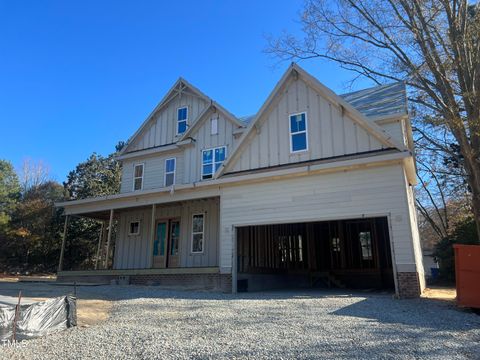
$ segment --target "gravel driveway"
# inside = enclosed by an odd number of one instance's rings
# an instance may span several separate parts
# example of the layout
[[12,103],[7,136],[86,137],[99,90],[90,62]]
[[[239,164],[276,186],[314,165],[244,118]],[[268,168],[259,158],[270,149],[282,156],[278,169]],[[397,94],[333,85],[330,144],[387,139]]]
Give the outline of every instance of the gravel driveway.
[[152,287],[139,287],[106,286],[95,289],[99,296],[116,297],[110,319],[89,328],[75,328],[43,338],[28,341],[20,348],[0,348],[0,359],[117,359],[210,358],[310,358],[369,359],[384,358],[407,359],[480,359],[480,316],[456,309],[452,305],[428,300],[393,300],[391,295],[321,291],[256,293],[237,296],[197,292],[168,291]]

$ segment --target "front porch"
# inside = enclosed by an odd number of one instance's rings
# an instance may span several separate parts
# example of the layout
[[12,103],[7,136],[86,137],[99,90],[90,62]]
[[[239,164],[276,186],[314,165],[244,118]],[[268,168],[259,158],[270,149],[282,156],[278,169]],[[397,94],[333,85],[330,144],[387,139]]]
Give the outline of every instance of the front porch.
[[[219,268],[219,214],[220,200],[218,196],[198,199],[129,207],[119,207],[107,209],[90,209],[86,213],[79,209],[70,209],[65,205],[66,215],[62,247],[58,270],[57,280],[68,282],[86,282],[109,283],[113,281],[121,283],[180,286],[231,291],[231,274],[221,274]],[[88,267],[76,268],[65,266],[65,256],[72,252],[65,249],[77,240],[68,234],[69,220],[72,216],[92,219],[98,223],[99,229],[95,246],[96,252]]]

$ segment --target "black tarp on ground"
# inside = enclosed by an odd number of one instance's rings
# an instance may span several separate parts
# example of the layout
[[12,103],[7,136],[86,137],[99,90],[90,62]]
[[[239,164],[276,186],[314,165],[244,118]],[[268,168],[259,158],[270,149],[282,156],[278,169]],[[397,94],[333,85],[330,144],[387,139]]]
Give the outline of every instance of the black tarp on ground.
[[[60,331],[76,325],[76,297],[68,295],[41,302],[38,302],[27,305],[21,305],[16,324],[16,340],[18,341],[43,336],[50,333]],[[10,341],[13,340],[13,324],[15,316],[16,305],[0,305],[0,342]]]

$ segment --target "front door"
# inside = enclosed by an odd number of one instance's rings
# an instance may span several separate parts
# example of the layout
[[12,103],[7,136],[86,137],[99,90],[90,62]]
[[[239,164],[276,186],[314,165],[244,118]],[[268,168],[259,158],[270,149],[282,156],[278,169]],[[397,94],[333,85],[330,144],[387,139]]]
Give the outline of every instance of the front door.
[[155,238],[153,246],[153,268],[179,267],[179,253],[178,249],[179,245],[180,225],[180,221],[177,219],[171,219],[167,220],[157,221],[156,228]]

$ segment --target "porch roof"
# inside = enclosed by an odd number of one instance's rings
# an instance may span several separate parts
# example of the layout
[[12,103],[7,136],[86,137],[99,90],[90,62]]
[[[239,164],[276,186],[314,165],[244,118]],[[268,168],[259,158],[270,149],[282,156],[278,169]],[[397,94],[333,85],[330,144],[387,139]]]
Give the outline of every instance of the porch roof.
[[[156,204],[156,205],[220,196],[220,188],[238,183],[259,182],[273,178],[293,176],[304,174],[351,169],[368,166],[381,166],[389,163],[406,161],[413,156],[409,151],[400,151],[392,149],[386,149],[374,156],[370,154],[360,154],[338,158],[316,160],[306,163],[301,163],[285,167],[281,166],[272,168],[257,169],[244,173],[232,173],[220,178],[188,184],[180,184],[173,187],[152,189],[91,198],[54,203],[56,207],[64,207],[66,215],[80,215],[87,214],[91,217],[104,218],[109,210],[141,207]],[[409,174],[410,181],[415,182],[415,173]]]

